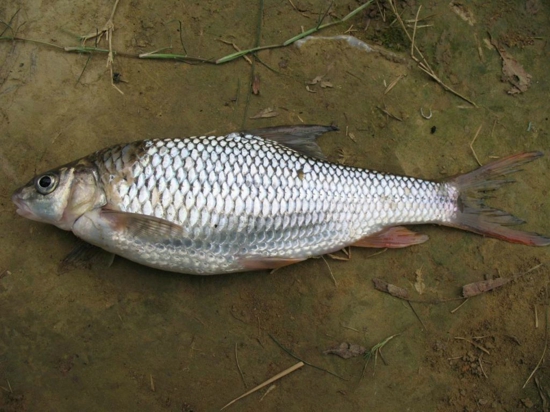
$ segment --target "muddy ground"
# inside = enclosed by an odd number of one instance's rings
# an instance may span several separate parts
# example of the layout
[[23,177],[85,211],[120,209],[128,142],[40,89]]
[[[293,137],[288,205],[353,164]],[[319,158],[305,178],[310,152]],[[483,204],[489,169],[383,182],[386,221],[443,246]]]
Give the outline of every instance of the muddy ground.
[[[550,398],[549,363],[545,355],[533,377],[523,386],[545,351],[550,249],[515,245],[456,230],[430,226],[414,228],[431,237],[428,243],[402,250],[353,249],[350,261],[313,259],[269,274],[263,272],[204,278],[156,271],[117,257],[112,267],[78,268],[59,274],[58,264],[77,242],[73,234],[17,216],[10,194],[37,173],[112,144],[146,138],[183,136],[298,123],[338,124],[340,131],[321,138],[320,144],[331,160],[396,173],[439,179],[472,169],[497,157],[530,150],[547,150],[550,146],[549,96],[550,6],[544,0],[443,2],[409,0],[397,6],[405,21],[411,21],[422,4],[414,40],[438,77],[478,107],[440,87],[410,58],[410,44],[386,4],[373,5],[344,24],[322,31],[323,37],[349,33],[377,49],[371,53],[331,39],[259,52],[254,68],[243,58],[223,65],[193,64],[168,60],[142,60],[132,56],[172,46],[170,53],[183,54],[182,41],[188,55],[211,60],[235,52],[227,41],[245,49],[257,44],[259,3],[247,1],[173,1],[120,0],[114,16],[114,71],[120,81],[113,86],[105,54],[69,53],[55,46],[80,46],[77,36],[102,30],[113,8],[113,1],[4,1],[0,6],[0,120],[0,239],[0,411],[215,411],[239,395],[298,362],[283,349],[340,377],[307,365],[226,409],[247,411],[547,411]],[[327,11],[328,2],[310,0],[264,1],[259,45],[279,43],[315,25],[323,14],[326,22],[343,17],[361,3],[347,0],[337,2]],[[529,165],[491,203],[525,218],[527,229],[550,234],[550,161],[546,158]],[[540,264],[538,268],[499,289],[471,299],[457,310],[462,285],[478,281],[521,274]],[[396,334],[382,349],[382,357],[342,359],[322,352],[345,341],[370,348]],[[373,277],[407,289],[412,300],[432,303],[409,303],[373,289]],[[250,119],[266,107],[277,113],[275,117]],[[259,78],[259,95],[251,94],[252,69]],[[90,39],[88,47],[108,48],[104,37],[97,45]],[[509,72],[503,74],[503,58],[491,41],[501,49]],[[52,44],[5,39],[13,36]]]

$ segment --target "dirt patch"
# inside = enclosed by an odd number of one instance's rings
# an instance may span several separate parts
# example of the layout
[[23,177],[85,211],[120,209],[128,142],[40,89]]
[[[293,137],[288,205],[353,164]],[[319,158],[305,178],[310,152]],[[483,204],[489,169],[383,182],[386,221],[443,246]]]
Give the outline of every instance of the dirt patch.
[[[330,159],[372,169],[438,179],[476,168],[472,147],[482,164],[500,156],[550,147],[548,111],[548,6],[542,1],[514,2],[447,2],[419,1],[398,2],[399,12],[411,33],[418,6],[422,6],[414,42],[443,80],[475,102],[477,108],[440,87],[410,59],[409,44],[385,3],[374,4],[347,24],[326,29],[322,36],[351,35],[376,49],[371,53],[342,40],[322,40],[258,53],[259,94],[252,94],[251,65],[244,58],[219,66],[201,63],[200,59],[215,59],[256,45],[259,5],[235,0],[195,2],[120,0],[114,18],[112,74],[107,66],[107,52],[69,53],[58,47],[80,46],[77,35],[102,31],[115,2],[69,2],[65,0],[22,2],[7,1],[0,6],[1,33],[46,43],[0,40],[0,227],[0,388],[0,410],[151,410],[198,411],[217,410],[232,399],[298,362],[270,338],[270,334],[299,358],[339,376],[307,366],[232,406],[233,410],[519,411],[546,410],[550,398],[547,354],[524,389],[523,385],[541,358],[545,343],[549,249],[523,247],[450,229],[428,226],[414,228],[432,240],[404,250],[352,249],[351,261],[327,260],[336,285],[323,259],[314,259],[276,271],[203,278],[163,273],[117,258],[111,268],[77,269],[58,274],[58,264],[77,242],[70,233],[19,218],[10,200],[11,192],[39,171],[49,169],[114,143],[154,137],[175,137],[297,123],[338,124],[340,132],[322,138],[320,144]],[[517,183],[498,192],[490,204],[514,212],[529,223],[524,228],[550,234],[549,161],[544,157],[516,176]],[[341,18],[358,6],[356,1],[336,2],[328,11],[326,1],[264,2],[260,45],[278,43],[324,20]],[[532,78],[530,87],[518,96],[505,94],[511,86],[501,83],[502,57],[489,43],[488,30]],[[518,275],[543,262],[538,270],[470,300],[457,310],[460,301],[442,301],[460,296],[462,286],[477,281]],[[322,351],[348,341],[368,350],[393,335],[381,351],[383,358],[367,361],[362,355],[345,360]],[[373,289],[373,277],[409,291],[411,300],[439,301],[435,303],[409,303]],[[172,59],[152,61],[135,58],[149,52],[180,54],[198,58],[187,63]],[[249,118],[270,107],[278,116]],[[88,47],[108,48],[104,35],[99,44],[90,38]],[[309,84],[320,75],[326,83]],[[480,125],[482,131],[469,147]]]

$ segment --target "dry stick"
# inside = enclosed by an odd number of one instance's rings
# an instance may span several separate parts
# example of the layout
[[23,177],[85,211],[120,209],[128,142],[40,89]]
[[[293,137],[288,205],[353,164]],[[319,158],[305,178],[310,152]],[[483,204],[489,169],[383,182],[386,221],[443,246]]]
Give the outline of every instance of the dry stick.
[[[454,94],[458,97],[469,103],[475,107],[478,107],[474,102],[457,92],[449,86],[442,82],[431,68],[425,58],[416,45],[410,49],[413,51],[416,51],[422,59],[424,61],[422,62],[412,53],[411,57],[425,73],[429,75],[432,79],[438,83],[446,90]],[[411,42],[413,42],[413,38],[409,33],[403,21],[396,8],[393,0],[389,0],[390,6],[401,26],[403,30]]]
[[[248,115],[248,111],[250,103],[250,99],[252,94],[252,87],[254,80],[255,73],[256,59],[252,61],[250,72],[250,85],[246,97],[246,101],[243,114],[242,127],[244,130]],[[258,48],[261,39],[261,35],[264,3],[263,0],[260,0],[259,5],[258,20],[256,34],[255,44],[255,48]],[[218,63],[218,61],[215,62]]]
[[322,259],[325,263],[328,269],[332,279],[334,283],[336,288],[338,288],[338,286],[337,282],[329,265],[328,264],[328,263],[324,257],[325,256],[321,256]]
[[483,355],[482,353],[481,355],[478,359],[480,367],[482,372],[486,379],[487,378],[488,380],[488,377],[484,370],[482,363],[482,359]]
[[395,119],[399,121],[403,121],[404,120],[395,115],[391,113],[385,109],[379,106],[376,106],[376,107],[388,116]]
[[237,366],[242,380],[244,385],[245,389],[247,388],[247,384],[246,384],[242,370],[239,363],[237,351],[237,343],[235,343],[235,357]]
[[411,301],[409,300],[407,301],[410,307],[417,318],[420,322],[425,331],[427,329],[424,323],[412,305]]
[[545,331],[544,348],[541,356],[537,364],[525,382],[522,388],[523,390],[534,375],[540,366],[544,358],[547,349],[548,343],[548,284],[547,284],[545,289],[546,300],[545,323]]
[[306,365],[302,362],[298,362],[298,363],[291,367],[283,371],[269,379],[247,392],[237,398],[236,398],[221,408],[220,411],[226,408],[239,400],[253,393],[279,379]]
[[463,340],[469,343],[477,348],[490,355],[490,353],[487,349],[480,345],[479,345],[472,341],[462,337],[456,337],[453,339],[458,340]]
[[395,86],[395,85],[405,76],[401,74],[393,81],[389,84],[384,92],[384,94],[386,94],[390,92]]
[[415,18],[414,23],[413,33],[411,41],[411,57],[414,56],[415,38],[417,28],[417,24],[420,11],[422,6],[420,5],[418,8]]
[[481,162],[479,160],[473,147],[473,145],[477,138],[483,125],[480,125],[477,130],[475,135],[469,146],[470,146],[471,151],[479,166],[482,166]]
[[449,312],[452,314],[453,314],[461,308],[469,299],[470,298],[466,298],[459,306]]
[[260,402],[264,399],[266,395],[276,388],[276,387],[275,383],[274,385],[270,386],[262,396],[260,399]]

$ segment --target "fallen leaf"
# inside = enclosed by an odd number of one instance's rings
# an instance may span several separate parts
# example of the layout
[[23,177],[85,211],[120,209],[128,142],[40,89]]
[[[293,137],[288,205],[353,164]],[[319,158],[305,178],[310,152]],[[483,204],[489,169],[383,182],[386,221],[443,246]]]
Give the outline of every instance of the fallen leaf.
[[487,280],[471,283],[463,286],[462,291],[463,297],[467,298],[475,296],[487,292],[504,285],[511,281],[514,278],[497,278],[495,279]]
[[499,53],[502,59],[502,81],[510,83],[513,87],[506,92],[512,95],[524,92],[528,89],[532,78],[516,60],[503,48],[499,45],[497,41],[491,38],[491,43]]
[[425,284],[423,280],[423,277],[421,269],[417,269],[415,272],[416,278],[415,284],[414,285],[415,289],[419,294],[423,294],[425,289]]
[[260,93],[260,78],[258,74],[255,74],[254,77],[252,84],[252,91],[254,95],[259,95]]
[[340,345],[330,348],[323,352],[325,354],[334,354],[341,357],[341,358],[346,359],[363,355],[368,351],[365,347],[359,345],[346,342],[342,342]]
[[278,116],[280,114],[273,109],[274,108],[269,107],[267,108],[262,110],[255,115],[249,118],[252,119],[269,118]]
[[312,89],[307,85],[306,86],[306,90],[311,93],[316,93],[316,91]]
[[409,298],[409,294],[407,290],[403,288],[388,283],[382,280],[377,278],[372,279],[375,289],[389,294],[393,296],[401,299],[408,300]]
[[333,88],[333,86],[331,82],[327,81],[321,81],[320,83],[320,87],[323,88]]

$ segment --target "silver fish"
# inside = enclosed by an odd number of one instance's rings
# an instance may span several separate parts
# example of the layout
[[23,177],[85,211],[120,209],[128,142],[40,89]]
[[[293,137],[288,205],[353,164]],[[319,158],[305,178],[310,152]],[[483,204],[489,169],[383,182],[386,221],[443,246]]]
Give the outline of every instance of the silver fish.
[[427,236],[410,231],[400,225],[430,223],[455,227],[516,243],[539,246],[550,245],[550,238],[538,234],[514,230],[507,226],[524,222],[509,214],[485,205],[483,195],[510,181],[505,177],[524,164],[543,156],[538,152],[523,153],[498,160],[467,174],[437,182],[387,174],[327,162],[315,141],[318,134],[337,129],[331,126],[299,126],[262,129],[219,136],[207,136],[178,139],[147,140],[110,147],[36,177],[14,193],[12,198],[21,216],[69,230],[85,241],[136,262],[152,267],[175,272],[206,275],[274,268],[335,251],[350,245],[369,247],[403,247],[424,242]]

